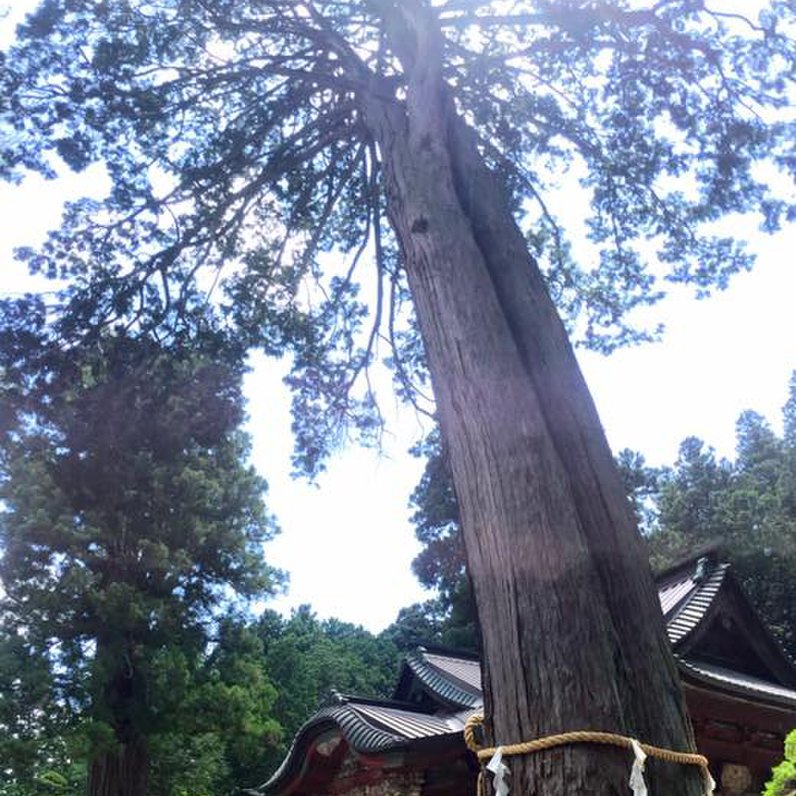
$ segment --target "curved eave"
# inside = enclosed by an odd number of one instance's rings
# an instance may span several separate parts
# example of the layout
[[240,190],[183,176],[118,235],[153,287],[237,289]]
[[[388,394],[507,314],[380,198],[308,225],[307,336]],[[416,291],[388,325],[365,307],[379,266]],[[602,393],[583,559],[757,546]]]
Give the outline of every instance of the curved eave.
[[708,686],[713,692],[718,691],[726,694],[773,707],[784,708],[796,714],[796,690],[734,672],[698,662],[692,662],[679,658],[678,665],[685,681],[695,685]]
[[348,705],[344,704],[322,708],[300,728],[285,758],[280,766],[269,779],[252,793],[267,794],[282,790],[285,784],[301,774],[309,751],[314,741],[329,729],[339,729],[349,747],[360,754],[369,755],[395,750],[407,744],[407,739],[373,726],[364,720]]
[[406,663],[421,683],[425,686],[435,695],[452,706],[460,708],[472,708],[479,707],[482,703],[482,698],[480,694],[474,694],[458,686],[428,663],[423,656],[422,652],[414,652],[407,655]]

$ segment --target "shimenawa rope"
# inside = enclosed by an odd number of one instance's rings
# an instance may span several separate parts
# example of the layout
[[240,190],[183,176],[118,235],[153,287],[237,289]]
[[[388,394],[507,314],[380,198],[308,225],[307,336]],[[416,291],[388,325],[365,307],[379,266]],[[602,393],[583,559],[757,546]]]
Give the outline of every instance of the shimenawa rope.
[[[480,747],[475,736],[475,731],[484,721],[483,716],[475,713],[466,721],[464,729],[464,739],[467,746],[477,757],[481,766],[481,773],[479,777],[479,794],[483,793],[483,774],[489,760],[493,765],[491,770],[499,769],[502,757],[531,753],[565,745],[580,743],[592,743],[618,746],[633,751],[636,757],[631,778],[631,787],[638,788],[636,794],[646,794],[646,789],[642,776],[644,759],[648,756],[683,765],[694,765],[699,767],[703,775],[706,796],[711,796],[716,785],[709,771],[707,758],[699,754],[674,751],[639,742],[629,737],[612,733],[593,731],[573,731],[552,735],[521,743],[491,747]],[[634,779],[638,784],[634,786]],[[503,792],[507,794],[507,787]]]

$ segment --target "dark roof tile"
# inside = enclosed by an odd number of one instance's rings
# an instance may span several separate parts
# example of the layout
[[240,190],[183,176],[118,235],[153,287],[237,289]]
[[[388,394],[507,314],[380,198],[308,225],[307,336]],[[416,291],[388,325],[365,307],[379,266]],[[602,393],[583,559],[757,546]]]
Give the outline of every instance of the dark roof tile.
[[[667,633],[670,641],[675,649],[682,643],[699,624],[706,614],[713,602],[722,584],[729,566],[728,564],[718,564],[705,579],[698,583],[692,580],[693,586],[681,599],[678,605],[671,607],[668,616],[664,608],[667,621]],[[663,608],[665,591],[659,590],[659,596]]]
[[[482,704],[480,666],[478,662],[444,656],[426,652],[422,647],[406,655],[406,664],[420,681],[433,693],[445,702],[458,707],[475,707]],[[466,672],[466,680],[462,677]]]

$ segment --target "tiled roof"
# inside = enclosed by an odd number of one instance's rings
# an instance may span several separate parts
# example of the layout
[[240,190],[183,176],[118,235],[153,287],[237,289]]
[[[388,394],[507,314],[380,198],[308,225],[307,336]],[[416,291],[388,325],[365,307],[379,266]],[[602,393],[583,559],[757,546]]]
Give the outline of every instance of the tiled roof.
[[375,704],[361,705],[352,703],[350,707],[358,716],[361,721],[375,727],[381,727],[393,733],[403,739],[416,739],[457,732],[462,732],[465,724],[458,714],[431,715],[393,708],[385,704]]
[[392,732],[387,728],[368,722],[360,713],[354,704],[344,704],[337,706],[329,706],[321,708],[302,728],[302,731],[314,725],[318,725],[330,720],[340,726],[351,745],[362,752],[376,752],[399,744],[403,739],[401,733]]
[[407,655],[406,663],[416,677],[436,695],[452,705],[464,708],[475,707],[482,704],[480,663],[476,661],[431,653],[421,647]]
[[270,792],[286,777],[299,761],[298,749],[307,741],[315,737],[329,725],[338,725],[348,743],[355,751],[365,754],[375,754],[399,748],[412,741],[449,735],[461,736],[466,720],[476,709],[468,709],[454,713],[432,715],[414,710],[409,706],[387,700],[362,699],[336,695],[337,703],[321,707],[299,730],[283,762],[266,783],[255,792],[266,794]]
[[750,696],[765,697],[767,701],[771,700],[779,702],[789,707],[796,708],[796,690],[768,682],[756,677],[741,673],[716,665],[688,659],[679,659],[678,664],[684,673],[709,684]]
[[676,607],[699,586],[693,579],[689,573],[678,579],[659,588],[658,594],[662,612],[665,616],[673,612]]
[[[729,564],[718,564],[703,580],[696,582],[691,575],[684,577],[680,583],[659,588],[659,596],[666,620],[668,637],[674,649],[699,625],[711,606],[720,588],[729,567]],[[676,603],[671,598],[679,593],[679,598]],[[669,605],[668,613],[664,606]]]
[[481,675],[480,664],[477,659],[470,659],[452,655],[445,655],[427,651],[424,656],[427,663],[441,671],[445,676],[461,684],[465,689],[479,695],[481,691]]

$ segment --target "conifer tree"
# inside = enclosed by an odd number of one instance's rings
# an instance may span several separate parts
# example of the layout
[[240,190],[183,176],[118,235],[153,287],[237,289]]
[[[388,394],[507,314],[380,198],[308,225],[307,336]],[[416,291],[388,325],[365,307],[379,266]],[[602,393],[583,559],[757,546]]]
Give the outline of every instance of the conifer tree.
[[[26,299],[21,305],[6,301],[2,361],[5,408],[0,495],[5,509],[0,520],[0,614],[2,621],[0,672],[16,687],[1,715],[3,746],[17,751],[12,774],[21,782],[37,771],[48,746],[82,738],[91,793],[147,794],[152,748],[175,751],[180,715],[194,717],[193,731],[199,732],[196,715],[209,722],[223,704],[225,729],[233,732],[235,702],[248,694],[250,717],[237,728],[239,742],[265,746],[278,729],[268,713],[275,697],[260,664],[250,671],[249,681],[224,691],[228,671],[215,684],[203,673],[208,643],[215,642],[218,656],[225,647],[219,635],[224,614],[272,591],[280,576],[264,563],[262,545],[275,531],[263,504],[264,482],[246,462],[248,442],[242,431],[241,364],[221,359],[222,351],[213,337],[165,346],[150,336],[133,337],[121,330],[99,334],[90,344],[64,349],[60,340],[49,336],[42,304]],[[64,765],[82,753],[60,754]],[[200,711],[187,711],[189,696]],[[41,322],[35,335],[37,310]]]

